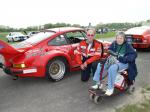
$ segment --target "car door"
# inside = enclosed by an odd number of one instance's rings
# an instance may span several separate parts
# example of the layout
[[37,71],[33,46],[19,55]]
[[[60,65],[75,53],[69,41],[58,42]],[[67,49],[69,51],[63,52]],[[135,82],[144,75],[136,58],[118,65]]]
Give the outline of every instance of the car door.
[[71,47],[72,48],[70,44],[66,38],[65,35],[62,34],[54,38],[48,42],[49,49],[62,51],[63,52],[67,54],[68,55],[70,55],[71,51]]
[[76,60],[75,53],[75,49],[76,51],[77,47],[81,41],[86,39],[86,37],[85,32],[81,31],[73,31],[71,32],[67,32],[65,35],[65,36],[70,44],[71,46],[69,53],[72,61],[71,64],[72,62],[72,67],[74,68],[79,66]]

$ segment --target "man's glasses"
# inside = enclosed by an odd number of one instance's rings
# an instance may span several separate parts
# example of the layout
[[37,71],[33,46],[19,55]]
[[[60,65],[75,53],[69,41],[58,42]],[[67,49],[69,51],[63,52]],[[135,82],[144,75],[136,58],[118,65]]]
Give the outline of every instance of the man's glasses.
[[93,37],[95,35],[93,34],[87,34],[88,37]]

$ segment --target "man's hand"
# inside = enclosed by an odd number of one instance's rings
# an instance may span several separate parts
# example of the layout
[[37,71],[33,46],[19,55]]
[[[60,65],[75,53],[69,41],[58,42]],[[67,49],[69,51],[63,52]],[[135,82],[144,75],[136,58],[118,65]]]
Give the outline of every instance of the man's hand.
[[83,64],[85,68],[87,67],[87,63],[85,61],[84,64]]
[[84,64],[83,64],[79,66],[81,67],[80,68],[83,70],[85,69],[84,66]]
[[87,63],[85,61],[81,66],[80,64],[80,68],[83,70],[85,70],[86,66],[87,68]]

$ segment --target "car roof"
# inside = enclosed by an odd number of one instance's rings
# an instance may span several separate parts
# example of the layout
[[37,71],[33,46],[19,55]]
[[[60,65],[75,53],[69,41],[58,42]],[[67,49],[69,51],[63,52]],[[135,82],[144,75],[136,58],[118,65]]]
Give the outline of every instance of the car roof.
[[135,27],[130,29],[125,32],[125,34],[132,34],[141,35],[147,31],[148,30],[150,30],[150,27],[146,26],[143,26],[139,27]]
[[55,33],[62,32],[73,31],[80,30],[84,31],[84,29],[83,28],[73,27],[60,27],[58,28],[47,29],[44,31],[52,31],[57,32]]

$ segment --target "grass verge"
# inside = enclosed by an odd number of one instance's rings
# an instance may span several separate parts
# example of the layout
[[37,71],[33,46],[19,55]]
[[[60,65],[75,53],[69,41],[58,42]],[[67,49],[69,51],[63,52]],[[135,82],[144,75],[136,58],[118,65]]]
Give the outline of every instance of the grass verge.
[[[140,103],[126,105],[126,106],[116,109],[116,112],[150,112],[150,97],[144,97],[144,100]],[[144,96],[144,93],[148,93],[149,96],[150,94],[150,86],[147,86],[143,88],[142,93]]]
[[98,39],[103,38],[107,38],[114,37],[116,33],[114,32],[106,32],[108,33],[100,34],[96,34],[96,37],[94,38]]
[[0,40],[2,40],[6,42],[7,42],[6,34],[7,36],[8,34],[8,32],[5,32],[1,33],[0,31]]
[[127,106],[117,109],[116,112],[150,112],[150,100],[145,100],[145,102],[138,104],[127,105]]

